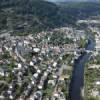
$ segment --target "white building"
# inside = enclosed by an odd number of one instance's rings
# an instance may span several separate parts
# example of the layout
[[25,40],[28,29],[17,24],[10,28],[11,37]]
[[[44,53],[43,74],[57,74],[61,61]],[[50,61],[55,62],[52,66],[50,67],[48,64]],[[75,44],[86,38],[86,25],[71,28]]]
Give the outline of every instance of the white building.
[[100,35],[95,35],[95,40],[96,44],[95,48],[98,53],[100,50]]

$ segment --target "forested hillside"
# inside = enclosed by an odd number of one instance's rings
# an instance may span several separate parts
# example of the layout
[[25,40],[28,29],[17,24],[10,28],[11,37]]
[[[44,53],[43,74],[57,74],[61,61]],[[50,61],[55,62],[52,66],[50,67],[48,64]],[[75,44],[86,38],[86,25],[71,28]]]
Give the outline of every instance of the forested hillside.
[[14,33],[18,32],[23,33],[21,32],[30,33],[39,32],[39,31],[51,29],[57,27],[68,25],[75,25],[76,20],[78,19],[82,19],[86,18],[90,16],[96,15],[100,13],[100,4],[96,3],[61,3],[57,5],[43,0],[0,0],[0,30],[5,30],[3,29],[14,31]]
[[94,2],[61,2],[63,3],[58,3],[59,7],[60,6],[63,13],[66,14],[67,17],[67,14],[75,18],[76,19],[84,19],[90,16],[95,16],[100,14],[100,3]]
[[6,28],[7,29],[24,31],[24,30],[28,32],[33,31],[40,31],[44,29],[52,28],[57,27],[63,24],[62,21],[63,20],[60,13],[59,9],[55,4],[47,2],[40,0],[0,0],[0,29]]

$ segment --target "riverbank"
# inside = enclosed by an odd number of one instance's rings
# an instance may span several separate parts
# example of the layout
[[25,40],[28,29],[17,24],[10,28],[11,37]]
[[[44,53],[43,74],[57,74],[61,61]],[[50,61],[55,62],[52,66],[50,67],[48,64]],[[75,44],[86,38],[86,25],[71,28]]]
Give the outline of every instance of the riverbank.
[[[84,67],[89,58],[91,54],[92,53],[84,53],[86,54],[82,54],[77,61],[75,61],[73,68],[74,68],[73,71],[72,77],[70,85],[69,94],[69,99],[72,100],[83,100],[84,96]],[[91,35],[89,36],[90,38],[89,39],[89,43],[86,47],[86,50],[93,50],[94,48],[94,40],[93,40]]]
[[94,56],[92,56],[90,60],[85,66],[85,78],[84,76],[85,84],[85,100],[100,100],[100,56],[98,55]]

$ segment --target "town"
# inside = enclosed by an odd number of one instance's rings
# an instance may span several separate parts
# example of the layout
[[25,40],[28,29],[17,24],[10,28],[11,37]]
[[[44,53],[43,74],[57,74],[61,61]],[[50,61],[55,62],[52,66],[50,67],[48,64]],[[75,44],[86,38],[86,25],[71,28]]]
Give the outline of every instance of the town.
[[0,100],[100,100],[100,0],[0,0]]
[[84,50],[85,45],[87,41],[86,35],[84,30],[77,30],[72,28],[66,27],[62,27],[64,28],[57,29],[57,28],[51,31],[38,33],[34,37],[32,34],[25,36],[14,36],[9,33],[10,32],[3,31],[3,34],[0,35],[0,86],[0,100],[49,100],[49,99],[53,100],[57,99],[58,100],[66,100],[67,97],[68,99],[68,91],[71,77],[73,68],[72,67],[75,59],[77,59],[81,55],[81,51]]

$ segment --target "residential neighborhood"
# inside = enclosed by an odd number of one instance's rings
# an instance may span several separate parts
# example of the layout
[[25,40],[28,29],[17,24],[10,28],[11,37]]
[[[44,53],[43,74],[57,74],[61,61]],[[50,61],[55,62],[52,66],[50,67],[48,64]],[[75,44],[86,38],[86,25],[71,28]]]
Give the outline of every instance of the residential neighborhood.
[[[80,55],[77,53],[78,47],[79,49],[79,44],[78,44],[81,38],[85,39],[85,32],[80,30],[76,30],[75,34],[72,28],[65,27],[60,29],[56,29],[50,32],[43,32],[39,33],[35,36],[31,35],[25,36],[13,36],[6,32],[0,35],[0,82],[0,86],[2,86],[0,89],[0,100],[50,100],[66,100],[66,97],[68,97],[68,92],[66,92],[69,87],[71,74],[72,72],[72,67],[75,57]],[[59,33],[64,35],[61,35],[61,37],[59,37],[57,41],[61,38],[63,39],[61,44],[57,45],[55,39],[54,34]],[[69,41],[66,41],[67,37]],[[79,34],[83,33],[83,35]],[[49,40],[53,39],[52,40],[52,41]],[[68,33],[70,32],[71,34]],[[64,87],[61,86],[63,85]]]

